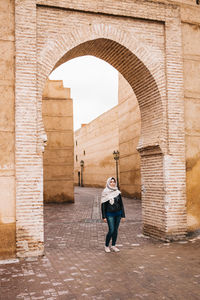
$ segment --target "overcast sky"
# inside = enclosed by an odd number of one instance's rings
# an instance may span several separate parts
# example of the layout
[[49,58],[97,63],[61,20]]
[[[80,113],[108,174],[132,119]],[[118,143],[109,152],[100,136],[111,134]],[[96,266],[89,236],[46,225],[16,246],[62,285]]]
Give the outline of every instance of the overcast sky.
[[73,100],[74,114],[74,130],[77,130],[84,123],[88,123],[117,104],[118,100],[118,71],[104,61],[92,56],[83,56],[71,60],[65,63],[52,72],[49,78],[52,80],[63,80],[64,87],[68,87],[71,88],[71,96]]

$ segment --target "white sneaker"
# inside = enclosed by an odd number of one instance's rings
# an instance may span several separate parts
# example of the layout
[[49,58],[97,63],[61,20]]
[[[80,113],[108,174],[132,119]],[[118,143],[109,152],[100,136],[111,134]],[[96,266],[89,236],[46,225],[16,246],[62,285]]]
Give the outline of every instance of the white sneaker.
[[107,253],[111,252],[109,247],[105,246],[105,252]]
[[119,252],[120,250],[115,246],[111,246],[111,250],[115,252]]

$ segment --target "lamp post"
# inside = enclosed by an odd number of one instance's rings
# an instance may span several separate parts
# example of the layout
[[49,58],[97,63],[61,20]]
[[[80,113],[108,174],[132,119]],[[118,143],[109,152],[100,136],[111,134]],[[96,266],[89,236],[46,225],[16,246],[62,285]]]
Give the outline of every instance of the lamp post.
[[120,188],[119,184],[118,171],[118,163],[120,156],[120,154],[118,150],[116,151],[114,151],[113,154],[114,159],[116,163],[116,174],[117,186],[119,190]]
[[80,161],[81,171],[81,179],[80,186],[83,187],[83,173],[84,161],[82,160]]

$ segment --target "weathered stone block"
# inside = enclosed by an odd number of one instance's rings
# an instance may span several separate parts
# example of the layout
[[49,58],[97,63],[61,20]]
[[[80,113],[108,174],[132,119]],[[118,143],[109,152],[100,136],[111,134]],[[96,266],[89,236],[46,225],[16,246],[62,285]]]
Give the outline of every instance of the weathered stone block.
[[200,135],[200,103],[199,99],[185,99],[185,125],[186,135]]
[[9,177],[5,176],[0,177],[0,220],[1,224],[6,224],[15,223],[16,208],[15,203],[15,178],[10,176]]
[[43,111],[43,115],[46,116],[50,116],[48,115],[55,116],[73,117],[73,104],[72,100],[68,99],[66,101],[62,99],[53,99],[56,100],[56,101],[44,99],[42,105]]
[[44,199],[45,203],[54,202],[58,203],[67,202],[74,202],[74,182],[69,180],[68,181],[64,180],[56,180],[54,177],[54,180],[49,180],[51,181],[45,180],[44,185]]
[[[120,172],[122,173],[128,171],[139,170],[140,168],[140,158],[137,153],[133,154],[130,154],[127,156],[122,157],[120,160]],[[121,178],[123,178],[123,176],[121,173]]]
[[0,132],[0,146],[1,144],[0,151],[0,171],[6,171],[13,170],[15,169],[14,162],[14,134],[13,132],[9,132],[3,131],[4,132]]
[[188,163],[188,160],[193,159],[193,158],[198,156],[200,152],[200,137],[198,136],[193,135],[193,136],[186,135],[185,140],[186,138],[186,167]]
[[200,43],[200,25],[196,24],[182,23],[182,31],[183,45],[183,49],[184,57],[188,57],[188,55],[191,55],[191,60],[192,58],[192,56],[199,55]]
[[14,53],[14,43],[11,41],[4,41],[0,40],[0,80],[13,80],[14,83],[14,70],[15,66]]
[[3,224],[5,223],[0,223],[0,258],[3,259],[14,257],[15,257],[16,247],[16,224],[14,223],[9,223]]
[[53,99],[57,100],[62,99],[66,100],[66,99],[70,98],[70,90],[69,88],[65,88],[64,89],[62,80],[47,80],[43,92],[43,99],[48,99],[49,101]]
[[14,86],[10,86],[5,84],[6,85],[0,85],[0,96],[1,94],[0,101],[0,107],[4,108],[0,110],[0,131],[14,131],[14,113],[15,115],[14,106]]
[[63,165],[57,165],[55,168],[55,165],[51,166],[52,165],[44,165],[45,170],[44,179],[45,180],[52,180],[54,179],[59,180],[57,179],[69,180],[73,175],[73,170],[74,166],[72,165],[67,165],[61,164]]
[[187,213],[188,229],[190,230],[194,230],[199,228],[200,226],[200,218],[199,220],[200,212],[200,190],[199,186],[200,170],[200,156],[198,151],[198,155],[187,161],[187,182],[186,180],[187,188]]
[[73,161],[74,157],[73,152],[73,147],[66,148],[62,150],[63,149],[51,149],[49,146],[48,150],[46,147],[45,152],[45,153],[43,161],[45,165],[50,165],[48,164],[55,165],[66,164],[70,162],[73,166]]
[[0,30],[0,40],[10,40],[14,41],[14,1],[2,1],[4,0],[0,1],[0,25],[1,23]]
[[184,62],[184,79],[185,95],[186,93],[186,96],[189,91],[191,96],[192,94],[194,98],[195,97],[197,93],[200,97],[200,75],[199,77],[200,71],[200,59],[198,60],[191,60],[185,59]]
[[59,116],[60,117],[54,116],[44,116],[43,119],[44,124],[46,131],[69,131],[69,130],[73,131],[73,117]]
[[73,141],[73,132],[69,130],[68,132],[57,132],[49,131],[48,134],[48,140],[47,149],[50,148],[63,148],[70,147],[72,145]]

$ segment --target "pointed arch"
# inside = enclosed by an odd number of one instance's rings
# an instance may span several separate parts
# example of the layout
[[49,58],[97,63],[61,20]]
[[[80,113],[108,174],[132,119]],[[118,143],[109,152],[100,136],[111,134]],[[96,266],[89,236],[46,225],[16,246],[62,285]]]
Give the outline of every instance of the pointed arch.
[[43,131],[41,112],[41,106],[42,92],[46,79],[51,71],[63,63],[78,56],[91,55],[98,57],[109,63],[120,72],[129,83],[136,95],[139,104],[141,115],[141,136],[138,148],[141,152],[145,147],[159,147],[160,151],[165,151],[164,138],[166,131],[164,127],[163,118],[164,113],[162,104],[165,96],[165,88],[163,75],[158,62],[155,56],[144,48],[139,41],[128,33],[111,26],[103,24],[96,24],[90,26],[88,25],[72,32],[51,37],[42,48],[38,57],[38,125],[39,137]]

